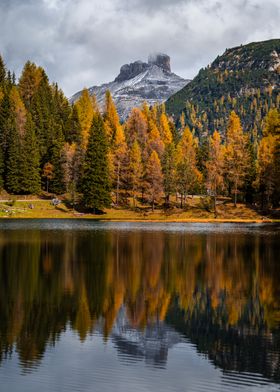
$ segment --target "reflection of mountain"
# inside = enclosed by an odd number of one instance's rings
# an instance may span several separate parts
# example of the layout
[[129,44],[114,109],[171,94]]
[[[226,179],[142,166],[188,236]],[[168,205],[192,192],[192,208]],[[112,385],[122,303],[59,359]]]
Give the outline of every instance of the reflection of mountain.
[[163,367],[167,364],[168,350],[176,344],[182,341],[181,336],[174,329],[163,322],[159,322],[147,325],[143,331],[136,328],[132,328],[125,315],[125,311],[121,310],[118,316],[115,324],[112,330],[111,337],[118,351],[120,357],[125,363],[129,357],[129,361],[134,360],[144,360],[147,365],[158,367]]
[[266,330],[264,324],[260,325],[258,329],[250,329],[250,323],[240,323],[240,325],[228,328],[217,321],[215,321],[215,317],[211,308],[204,312],[198,312],[192,315],[180,309],[175,304],[170,309],[167,316],[167,323],[174,327],[177,331],[189,339],[197,348],[198,352],[206,354],[214,364],[225,371],[233,371],[245,373],[256,373],[261,374],[268,379],[280,382],[280,329],[271,333]]
[[280,347],[280,294],[279,233],[259,230],[247,234],[239,233],[236,226],[229,232],[176,232],[160,231],[78,230],[52,231],[47,230],[19,231],[14,227],[11,231],[7,223],[4,231],[0,231],[0,361],[16,349],[23,367],[34,366],[44,356],[47,344],[55,344],[68,325],[77,332],[81,342],[95,330],[102,330],[105,340],[111,337],[122,359],[129,358],[141,359],[151,366],[165,366],[169,349],[181,339],[180,334],[185,335],[220,368],[262,373],[274,380],[279,380]]

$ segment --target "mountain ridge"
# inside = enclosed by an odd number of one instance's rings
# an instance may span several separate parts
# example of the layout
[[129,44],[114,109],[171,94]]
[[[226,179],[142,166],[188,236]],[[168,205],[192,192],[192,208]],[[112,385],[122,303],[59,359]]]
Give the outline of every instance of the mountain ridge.
[[[88,89],[89,93],[96,96],[97,102],[102,110],[105,100],[105,94],[108,89],[111,93],[121,119],[123,121],[127,118],[130,112],[133,107],[140,107],[145,101],[150,107],[157,103],[161,103],[165,101],[173,94],[178,91],[187,84],[189,80],[184,79],[172,72],[170,64],[170,56],[160,53],[160,54],[150,55],[147,63],[143,62],[139,60],[132,63],[123,65],[118,76],[111,82],[103,84],[100,86],[93,86]],[[81,91],[70,97],[70,102],[74,102],[81,96]]]
[[269,41],[254,42],[228,49],[214,60],[208,67],[201,69],[196,77],[187,85],[168,99],[166,103],[166,110],[175,120],[177,125],[181,125],[179,119],[181,114],[184,113],[186,124],[200,136],[205,136],[208,132],[212,133],[216,129],[224,134],[229,114],[233,109],[241,117],[242,125],[246,131],[256,129],[260,134],[262,127],[262,122],[269,109],[274,107],[279,108],[280,102],[280,39],[267,40]]

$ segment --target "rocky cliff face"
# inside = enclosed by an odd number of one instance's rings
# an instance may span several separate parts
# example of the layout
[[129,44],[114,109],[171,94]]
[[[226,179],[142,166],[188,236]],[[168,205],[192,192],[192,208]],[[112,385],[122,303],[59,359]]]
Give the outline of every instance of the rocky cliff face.
[[170,58],[168,55],[162,54],[152,54],[154,55],[150,55],[148,59],[148,64],[151,65],[156,65],[167,72],[171,72]]
[[[148,63],[137,61],[130,64],[126,64],[121,67],[119,74],[114,81],[100,86],[94,86],[88,89],[91,95],[96,95],[97,101],[101,108],[104,106],[105,96],[106,91],[110,90],[120,116],[121,120],[125,120],[133,107],[139,107],[146,101],[148,105],[152,105],[166,101],[169,97],[184,87],[189,81],[182,78],[171,72],[170,61],[170,57],[164,54],[149,55]],[[79,92],[69,99],[74,103],[82,93]]]

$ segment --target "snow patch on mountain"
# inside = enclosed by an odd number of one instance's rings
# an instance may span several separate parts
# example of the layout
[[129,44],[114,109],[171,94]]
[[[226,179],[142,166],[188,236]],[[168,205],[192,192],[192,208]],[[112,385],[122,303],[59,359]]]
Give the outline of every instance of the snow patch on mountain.
[[[140,107],[145,101],[148,105],[152,105],[166,101],[169,97],[184,87],[190,80],[186,80],[171,72],[170,63],[170,57],[164,54],[150,55],[148,63],[137,61],[133,63],[122,66],[119,74],[113,82],[107,83],[100,86],[92,86],[89,90],[90,95],[95,95],[101,110],[103,110],[105,101],[105,94],[108,89],[111,93],[121,119],[123,121],[127,118],[130,112],[133,107]],[[80,96],[82,92],[78,92],[70,98],[70,102],[75,102]]]

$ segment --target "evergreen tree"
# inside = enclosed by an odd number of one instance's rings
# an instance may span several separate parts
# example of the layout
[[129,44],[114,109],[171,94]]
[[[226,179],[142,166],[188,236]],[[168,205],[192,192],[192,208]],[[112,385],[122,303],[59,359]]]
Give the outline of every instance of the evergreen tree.
[[[268,147],[270,151],[270,154],[272,150],[272,160],[266,170],[267,179],[273,188],[272,195],[272,201],[275,207],[279,206],[280,198],[280,112],[276,109],[272,109],[274,110],[270,110],[265,120],[264,134],[265,144],[269,143],[271,145]],[[262,165],[262,163],[259,158],[259,164]]]
[[3,59],[0,54],[0,88],[3,89],[4,89],[6,80],[6,70],[5,65]]
[[50,191],[56,194],[63,194],[66,190],[64,178],[64,171],[63,169],[65,164],[64,159],[63,151],[64,139],[61,126],[62,125],[58,124],[52,123],[52,131],[53,137],[52,144],[50,148],[50,152],[49,159],[53,167],[53,177],[50,183],[49,187]]
[[51,93],[52,97],[52,110],[51,110],[54,117],[55,121],[61,124],[64,137],[65,139],[66,135],[67,129],[66,130],[67,122],[67,121],[71,113],[71,107],[69,101],[65,96],[62,90],[59,89],[57,84],[53,84],[50,88]]
[[4,167],[5,169],[4,160],[4,156],[1,144],[0,147],[0,192],[4,187]]
[[23,140],[22,151],[22,182],[21,187],[23,192],[29,194],[35,194],[39,193],[41,185],[39,167],[39,152],[37,140],[36,138],[34,124],[31,118],[31,114],[28,114],[25,126],[25,132]]
[[210,149],[209,143],[209,139],[208,137],[204,137],[199,140],[199,142],[197,152],[197,166],[198,170],[202,173],[205,179],[207,178],[207,173],[206,164],[209,158],[209,147]]
[[1,144],[4,156],[4,162],[6,159],[6,153],[8,145],[9,129],[9,120],[11,113],[11,108],[10,97],[9,95],[6,91],[0,103],[0,144]]
[[7,122],[7,126],[9,130],[8,144],[7,149],[7,159],[6,180],[5,187],[7,191],[13,194],[19,194],[21,190],[22,174],[22,160],[21,147],[20,136],[16,126],[15,116],[11,115],[10,116]]
[[79,145],[81,145],[82,140],[81,129],[81,125],[79,119],[77,107],[74,105],[68,118],[65,127],[65,136],[66,142],[71,143],[75,143]]
[[54,101],[53,96],[53,92],[51,87],[47,76],[45,72],[41,68],[40,73],[40,79],[37,86],[35,90],[32,94],[32,99],[30,105],[30,111],[32,115],[32,119],[35,125],[36,134],[39,146],[41,160],[45,163],[48,158],[47,156],[52,145],[55,134],[55,129],[54,124],[62,128],[62,121],[56,115],[57,110]]
[[96,212],[103,209],[105,207],[109,207],[111,202],[108,163],[107,152],[108,154],[107,143],[103,121],[100,114],[96,114],[93,119],[92,125],[90,131],[88,145],[85,158],[83,180],[82,184],[83,198],[83,202],[86,207],[92,209]]

